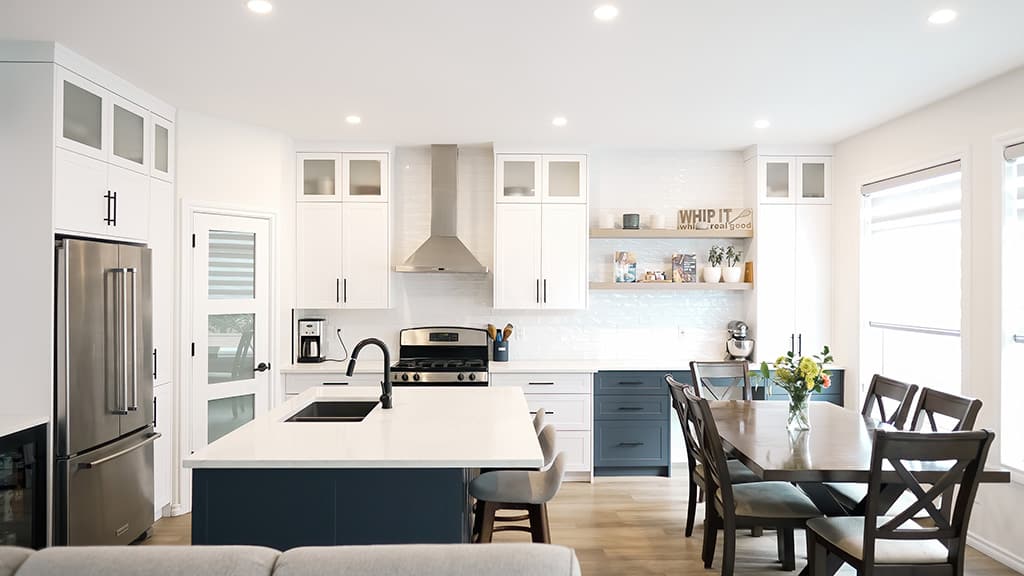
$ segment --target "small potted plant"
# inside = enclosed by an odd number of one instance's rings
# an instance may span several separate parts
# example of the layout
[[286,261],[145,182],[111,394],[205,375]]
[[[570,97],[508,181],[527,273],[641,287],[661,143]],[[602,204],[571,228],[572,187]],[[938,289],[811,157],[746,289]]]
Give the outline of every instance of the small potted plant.
[[722,279],[728,283],[737,283],[742,281],[743,271],[740,265],[742,256],[742,252],[730,244],[725,250],[724,258],[725,262],[725,266],[722,270]]
[[708,255],[708,266],[705,266],[703,270],[704,281],[708,283],[716,283],[720,282],[722,273],[721,265],[726,251],[721,246],[715,245],[710,248]]

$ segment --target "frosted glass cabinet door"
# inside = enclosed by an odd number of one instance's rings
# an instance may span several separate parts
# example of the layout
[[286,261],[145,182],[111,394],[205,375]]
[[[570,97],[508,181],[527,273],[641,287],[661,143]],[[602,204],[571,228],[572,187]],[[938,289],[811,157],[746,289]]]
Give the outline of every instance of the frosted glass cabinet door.
[[57,85],[56,142],[58,146],[103,161],[107,160],[106,143],[107,133],[105,117],[109,93],[98,86],[63,68],[57,67]]
[[108,99],[108,116],[110,128],[108,132],[109,143],[107,160],[111,163],[133,171],[148,175],[150,160],[150,141],[149,132],[151,128],[148,111],[112,93]]
[[297,157],[297,200],[305,202],[341,202],[342,163],[340,154],[322,153],[299,153]]
[[758,186],[760,203],[774,203],[787,204],[796,202],[796,196],[794,192],[796,188],[796,159],[792,157],[763,157],[758,160]]
[[543,160],[543,183],[542,196],[544,202],[567,203],[587,203],[587,157],[583,155],[544,155]]
[[342,155],[343,171],[343,185],[342,192],[345,201],[374,202],[388,202],[388,153],[346,153]]
[[174,124],[156,115],[151,115],[152,123],[150,134],[151,141],[150,150],[152,157],[150,165],[150,176],[169,182],[174,182],[175,160],[174,156],[175,142]]
[[831,177],[832,159],[828,157],[799,157],[797,161],[796,171],[797,179],[798,203],[813,204],[831,204]]
[[496,201],[501,203],[530,202],[541,202],[542,162],[542,157],[538,155],[529,155],[509,154],[497,156],[496,167]]

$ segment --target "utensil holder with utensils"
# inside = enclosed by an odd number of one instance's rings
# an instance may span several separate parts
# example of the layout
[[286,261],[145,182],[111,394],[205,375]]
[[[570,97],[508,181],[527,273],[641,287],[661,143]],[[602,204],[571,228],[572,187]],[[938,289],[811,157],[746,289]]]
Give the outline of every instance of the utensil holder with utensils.
[[492,360],[496,362],[507,362],[509,359],[509,341],[493,341],[493,356]]

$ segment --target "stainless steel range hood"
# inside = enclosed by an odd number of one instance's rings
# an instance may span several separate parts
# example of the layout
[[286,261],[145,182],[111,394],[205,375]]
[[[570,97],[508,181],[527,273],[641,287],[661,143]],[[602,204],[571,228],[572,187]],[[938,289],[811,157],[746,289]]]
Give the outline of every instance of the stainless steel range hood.
[[431,145],[431,226],[429,238],[402,264],[395,267],[395,271],[400,272],[487,273],[487,268],[480,263],[457,236],[457,169],[458,149],[456,145]]

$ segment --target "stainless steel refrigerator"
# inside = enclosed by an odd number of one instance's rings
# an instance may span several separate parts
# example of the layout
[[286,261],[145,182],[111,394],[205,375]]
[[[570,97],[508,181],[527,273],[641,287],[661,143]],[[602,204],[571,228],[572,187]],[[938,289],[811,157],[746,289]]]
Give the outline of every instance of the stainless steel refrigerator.
[[54,545],[110,545],[130,543],[145,533],[153,523],[154,496],[153,443],[160,435],[154,432],[152,366],[151,251],[147,248],[133,245],[71,239],[56,240],[56,367],[55,388]]

